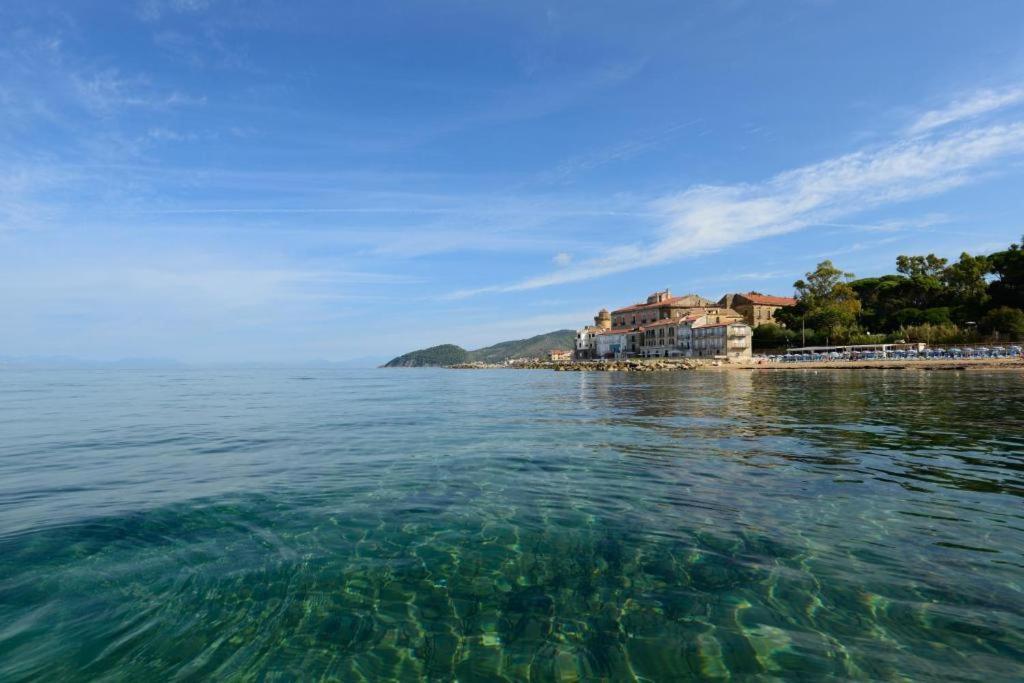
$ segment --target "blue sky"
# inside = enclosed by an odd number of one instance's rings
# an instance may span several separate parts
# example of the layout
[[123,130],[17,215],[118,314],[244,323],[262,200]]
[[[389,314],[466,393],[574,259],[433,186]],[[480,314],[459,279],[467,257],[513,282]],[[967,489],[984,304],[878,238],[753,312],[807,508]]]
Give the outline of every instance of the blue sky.
[[598,307],[628,304],[661,287],[716,298],[729,290],[790,294],[792,282],[825,257],[861,276],[893,271],[896,254],[987,252],[1017,241],[1024,227],[1024,2],[562,2],[272,2],[256,0],[49,1],[0,6],[0,355],[70,355],[95,359],[149,356],[200,362],[381,358],[441,342],[471,347],[586,323]]

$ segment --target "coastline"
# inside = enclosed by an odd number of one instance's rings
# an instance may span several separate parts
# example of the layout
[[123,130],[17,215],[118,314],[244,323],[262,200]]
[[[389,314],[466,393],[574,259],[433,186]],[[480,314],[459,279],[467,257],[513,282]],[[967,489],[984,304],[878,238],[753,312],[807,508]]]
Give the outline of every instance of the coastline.
[[860,361],[816,361],[783,363],[720,361],[697,359],[637,359],[598,361],[527,361],[504,364],[466,363],[450,365],[445,369],[470,370],[499,369],[520,370],[546,370],[562,372],[671,372],[701,370],[783,371],[804,370],[911,370],[934,371],[985,370],[1024,371],[1024,358],[907,360],[903,359]]
[[912,360],[902,359],[859,361],[817,361],[782,363],[751,363],[734,365],[734,369],[741,369],[762,371],[809,370],[876,370],[880,369],[937,371],[946,370],[1024,370],[1024,358],[1017,358]]

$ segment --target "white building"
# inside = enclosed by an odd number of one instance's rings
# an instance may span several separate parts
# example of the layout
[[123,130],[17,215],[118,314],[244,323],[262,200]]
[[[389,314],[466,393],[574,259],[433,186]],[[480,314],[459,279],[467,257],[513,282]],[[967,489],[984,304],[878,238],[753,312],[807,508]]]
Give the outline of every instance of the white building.
[[602,309],[594,318],[595,324],[577,330],[574,348],[574,356],[578,359],[590,359],[599,357],[596,351],[596,346],[597,336],[606,331],[611,329],[611,317],[607,309]]
[[625,352],[627,340],[627,332],[624,330],[605,330],[597,333],[595,337],[595,358],[621,358]]

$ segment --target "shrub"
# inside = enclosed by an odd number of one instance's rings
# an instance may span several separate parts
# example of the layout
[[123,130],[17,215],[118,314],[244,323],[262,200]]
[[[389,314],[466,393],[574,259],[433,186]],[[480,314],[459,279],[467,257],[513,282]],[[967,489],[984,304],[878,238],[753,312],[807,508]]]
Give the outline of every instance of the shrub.
[[1002,306],[989,311],[982,319],[979,326],[981,330],[987,333],[997,333],[1008,336],[1011,340],[1018,341],[1024,338],[1024,311],[1007,306]]
[[753,343],[756,348],[764,349],[781,348],[792,346],[794,342],[799,339],[800,333],[782,327],[778,325],[768,323],[757,326],[753,332]]

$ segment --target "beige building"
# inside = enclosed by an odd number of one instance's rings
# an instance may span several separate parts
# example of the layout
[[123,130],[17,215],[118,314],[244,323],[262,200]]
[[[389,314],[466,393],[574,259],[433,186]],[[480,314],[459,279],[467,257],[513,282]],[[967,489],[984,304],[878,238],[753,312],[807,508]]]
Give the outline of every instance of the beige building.
[[752,329],[748,323],[742,322],[735,322],[719,323],[695,327],[692,330],[692,351],[689,355],[694,357],[711,358],[727,358],[731,360],[749,359],[752,355]]
[[691,310],[695,308],[716,307],[715,303],[697,295],[691,294],[676,297],[671,294],[670,290],[666,289],[649,295],[645,303],[640,303],[611,311],[611,325],[615,328],[632,328],[665,319],[684,317]]
[[572,351],[560,349],[553,349],[548,351],[548,359],[551,361],[568,361],[572,359],[573,353]]
[[[648,296],[646,302],[618,309],[610,313],[603,308],[595,318],[595,325],[583,328],[577,331],[574,353],[577,358],[666,357],[749,357],[752,333],[739,312],[716,304],[695,294],[675,298],[668,289]],[[717,343],[719,332],[696,332],[704,327],[723,326],[721,344]]]
[[661,321],[643,327],[643,343],[636,355],[644,357],[717,357],[736,359],[751,356],[752,340],[752,330],[734,310],[716,309],[696,310],[682,319]]
[[796,305],[797,301],[795,298],[766,295],[755,292],[727,294],[718,302],[719,306],[732,309],[741,314],[752,328],[762,324],[782,324],[774,319],[775,312],[782,308]]

